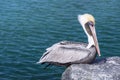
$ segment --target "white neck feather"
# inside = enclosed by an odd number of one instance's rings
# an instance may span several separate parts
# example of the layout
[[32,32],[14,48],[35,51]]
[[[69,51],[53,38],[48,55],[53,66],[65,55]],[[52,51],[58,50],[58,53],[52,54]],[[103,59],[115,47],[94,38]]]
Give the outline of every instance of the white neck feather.
[[82,25],[85,32],[88,38],[88,44],[87,48],[89,48],[93,45],[95,44],[92,36],[89,35],[86,30],[84,25]]
[[89,48],[94,45],[94,41],[92,36],[88,36],[88,44],[87,48]]

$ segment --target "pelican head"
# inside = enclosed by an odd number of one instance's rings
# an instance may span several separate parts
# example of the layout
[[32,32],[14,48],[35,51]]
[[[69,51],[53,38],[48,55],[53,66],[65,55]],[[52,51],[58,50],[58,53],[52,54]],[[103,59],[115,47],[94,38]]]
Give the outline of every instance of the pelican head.
[[98,42],[96,34],[95,25],[95,21],[94,17],[90,14],[85,14],[81,15],[78,15],[78,19],[84,30],[88,38],[88,44],[87,48],[89,48],[94,45],[96,48],[98,55],[101,56]]

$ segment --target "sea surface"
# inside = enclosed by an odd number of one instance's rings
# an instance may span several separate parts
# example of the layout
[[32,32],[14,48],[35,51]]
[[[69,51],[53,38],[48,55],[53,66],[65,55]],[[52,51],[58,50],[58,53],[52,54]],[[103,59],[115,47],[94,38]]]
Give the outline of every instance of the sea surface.
[[59,80],[61,79],[61,75],[65,69],[65,67],[53,66],[48,67],[47,69],[44,69],[45,65],[36,64],[36,63],[45,51],[45,49],[49,47],[53,44],[60,41],[65,40],[83,42],[87,42],[87,37],[77,19],[78,14],[80,14],[89,13],[95,16],[96,22],[97,37],[98,37],[102,57],[119,56],[120,56],[120,0],[0,0],[0,80]]

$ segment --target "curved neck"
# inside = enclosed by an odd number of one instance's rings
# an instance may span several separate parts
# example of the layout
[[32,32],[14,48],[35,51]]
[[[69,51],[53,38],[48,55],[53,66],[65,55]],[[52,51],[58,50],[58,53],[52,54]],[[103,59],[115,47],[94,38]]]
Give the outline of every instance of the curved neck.
[[85,28],[83,27],[84,30],[87,36],[88,40],[88,44],[87,48],[89,48],[95,44],[92,36],[88,34]]
[[88,36],[88,44],[87,48],[89,48],[94,45],[94,41],[92,36]]

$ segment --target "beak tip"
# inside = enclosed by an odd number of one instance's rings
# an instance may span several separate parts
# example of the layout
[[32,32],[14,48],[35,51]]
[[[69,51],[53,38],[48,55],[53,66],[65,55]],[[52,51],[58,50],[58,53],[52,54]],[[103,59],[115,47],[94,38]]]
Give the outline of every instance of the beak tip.
[[102,54],[98,54],[99,58],[101,55]]

